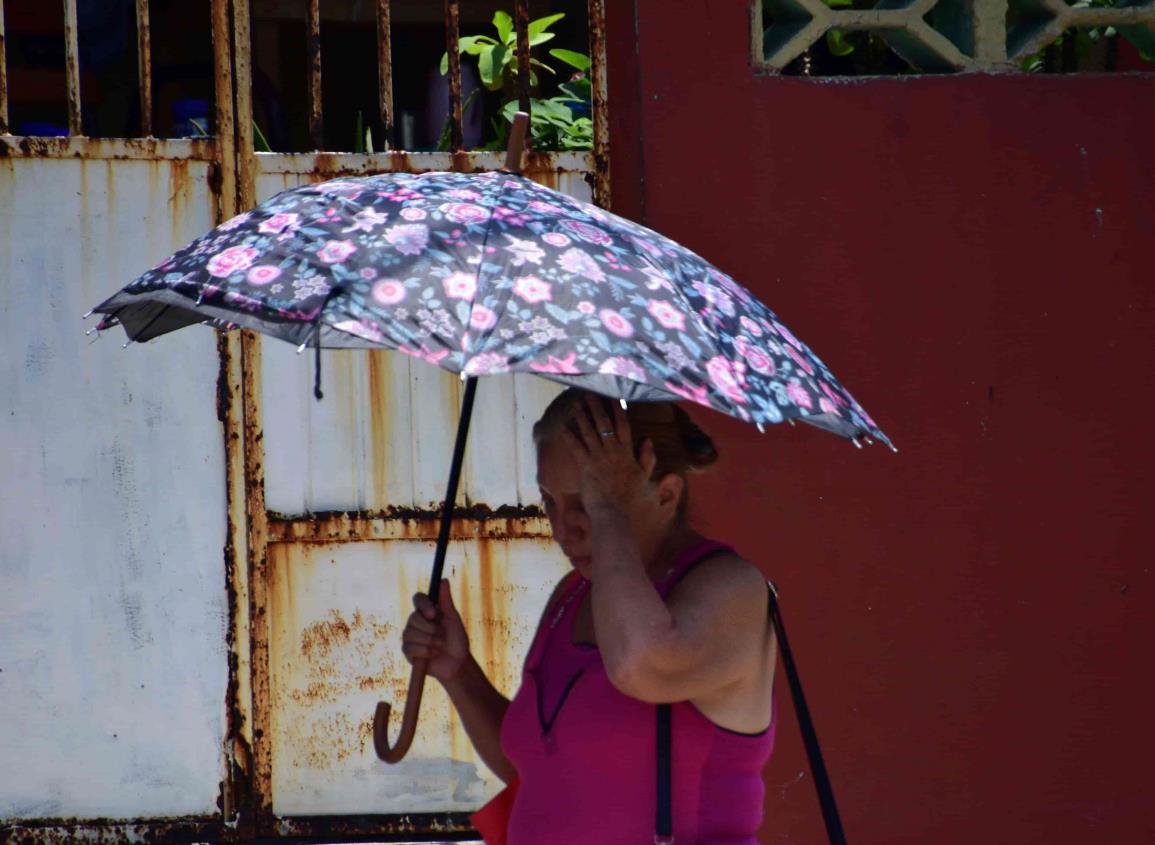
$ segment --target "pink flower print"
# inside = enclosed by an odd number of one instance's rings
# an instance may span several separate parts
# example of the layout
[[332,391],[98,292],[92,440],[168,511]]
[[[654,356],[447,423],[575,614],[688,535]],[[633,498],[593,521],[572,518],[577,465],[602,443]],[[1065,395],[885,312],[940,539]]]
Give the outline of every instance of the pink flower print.
[[754,371],[763,375],[773,375],[776,370],[773,360],[761,347],[750,343],[740,336],[734,343],[735,349],[740,353],[744,360]]
[[715,286],[705,282],[693,282],[693,289],[704,298],[711,307],[716,308],[728,317],[732,317],[736,313],[732,298],[726,292]]
[[584,241],[600,246],[609,246],[613,244],[613,238],[603,230],[590,224],[574,220],[563,220],[559,225],[573,235]]
[[442,281],[447,297],[466,300],[472,299],[476,291],[476,278],[474,274],[460,272],[456,272],[447,277]]
[[723,395],[733,402],[743,404],[748,401],[744,390],[745,382],[743,375],[744,365],[732,362],[724,356],[720,355],[712,358],[707,362],[706,367],[707,374],[714,387]]
[[635,236],[630,236],[630,240],[633,244],[644,252],[660,260],[663,256],[663,251],[657,246],[645,239]]
[[498,353],[481,353],[469,360],[463,370],[468,375],[483,375],[508,372],[508,358]]
[[351,225],[341,230],[344,232],[361,231],[366,233],[370,233],[374,227],[383,224],[388,218],[386,214],[379,212],[372,208],[363,208],[355,214]]
[[349,240],[329,240],[318,252],[318,258],[323,262],[327,264],[337,264],[342,263],[358,248]]
[[377,282],[373,285],[371,293],[374,300],[383,305],[392,306],[404,300],[407,292],[402,282],[396,279],[388,278]]
[[427,212],[423,209],[415,207],[405,207],[400,212],[401,217],[408,221],[414,222],[422,220],[427,217]]
[[265,234],[280,234],[286,231],[295,231],[299,224],[299,214],[291,212],[281,212],[273,215],[259,224],[258,231]]
[[809,393],[796,381],[791,381],[786,387],[787,394],[794,403],[800,407],[811,409],[813,406],[813,402]]
[[646,265],[641,268],[641,272],[647,277],[646,285],[647,289],[652,290],[664,289],[672,291],[673,287],[665,273],[653,267]]
[[536,372],[559,374],[577,374],[580,372],[575,365],[576,355],[576,351],[571,351],[568,355],[563,358],[557,358],[551,355],[547,356],[547,362],[543,364],[531,362],[529,367]]
[[482,195],[475,191],[468,189],[452,189],[445,192],[446,195],[460,200],[480,200]]
[[[528,208],[539,213],[550,214],[566,214],[565,209],[553,204],[536,200],[528,202]],[[556,244],[554,245],[564,246],[564,244]]]
[[536,243],[530,240],[523,240],[507,234],[506,237],[511,243],[504,249],[513,255],[512,264],[519,267],[528,262],[540,265],[545,253]]
[[592,281],[600,283],[605,281],[605,274],[595,259],[579,248],[571,248],[557,258],[558,265],[567,273],[576,274]]
[[246,275],[246,280],[249,284],[261,286],[269,284],[279,278],[282,272],[279,268],[271,265],[258,265],[251,268]]
[[514,293],[527,302],[532,304],[551,300],[551,285],[535,276],[530,275],[517,278],[514,283]]
[[487,331],[495,326],[497,322],[497,315],[493,310],[483,305],[478,304],[474,304],[470,313],[469,323],[471,328],[478,331]]
[[641,366],[631,359],[619,356],[606,359],[599,367],[598,373],[619,376],[633,381],[645,383],[647,379],[647,374]]
[[490,212],[481,206],[465,203],[444,203],[439,208],[447,219],[455,223],[464,224],[481,223],[487,221],[490,217]]
[[809,375],[813,375],[815,371],[814,368],[802,353],[792,346],[788,346],[784,349],[796,363]]
[[632,337],[634,333],[634,329],[631,323],[627,320],[619,313],[612,309],[603,309],[599,312],[599,316],[603,324],[609,331],[618,336],[624,338]]
[[347,333],[357,336],[375,343],[383,343],[385,339],[384,335],[379,327],[374,323],[364,320],[348,320],[333,324],[334,328]]
[[824,413],[831,414],[837,416],[841,415],[836,405],[827,398],[825,397],[820,397],[819,402],[820,410]]
[[751,298],[747,290],[736,282],[729,276],[713,268],[708,268],[708,272],[713,280],[743,301],[747,301]]
[[[554,247],[561,248],[568,246],[571,242],[570,238],[563,234],[554,232],[550,232],[541,236],[544,242]],[[531,207],[535,204],[530,203]]]
[[647,304],[647,310],[663,327],[669,329],[684,330],[685,322],[685,314],[670,303],[662,300],[650,300]]
[[580,301],[576,307],[579,312],[585,315],[591,315],[596,311],[596,307],[591,301]]
[[220,278],[226,278],[235,272],[248,269],[258,255],[258,250],[248,246],[232,246],[211,257],[207,263],[206,268],[210,275]]
[[221,232],[226,232],[234,230],[246,223],[251,217],[251,212],[244,212],[229,219],[216,228]]
[[836,406],[846,406],[847,404],[844,398],[829,384],[819,378],[818,382],[822,390]]
[[385,237],[394,248],[403,255],[412,256],[421,254],[428,245],[429,229],[423,224],[397,224],[386,230]]
[[739,322],[741,328],[753,337],[758,338],[763,335],[763,331],[757,322],[746,316],[741,315]]
[[667,381],[665,384],[666,389],[672,393],[683,398],[701,405],[710,406],[707,388],[703,386],[697,387],[683,386],[673,382]]
[[322,193],[345,196],[358,193],[363,189],[362,185],[356,182],[345,180],[331,180],[315,185],[315,190]]
[[423,344],[419,349],[403,346],[398,346],[398,351],[411,356],[419,358],[431,364],[437,364],[449,354],[449,349],[442,349],[435,351],[431,350]]
[[773,326],[777,333],[789,343],[797,349],[802,349],[802,344],[785,326],[778,322],[774,322]]

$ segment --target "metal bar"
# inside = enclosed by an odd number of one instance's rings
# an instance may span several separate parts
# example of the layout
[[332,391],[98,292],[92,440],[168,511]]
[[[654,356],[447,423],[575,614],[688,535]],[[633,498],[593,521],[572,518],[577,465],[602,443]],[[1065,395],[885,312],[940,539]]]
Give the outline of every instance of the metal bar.
[[253,765],[251,778],[253,810],[258,836],[273,836],[271,769],[272,760],[271,731],[272,702],[270,696],[269,651],[270,621],[267,614],[269,578],[268,531],[265,495],[264,459],[261,405],[261,350],[258,334],[245,330],[241,336],[244,476],[249,562],[249,621],[253,737],[252,756]]
[[607,65],[607,38],[605,0],[589,0],[587,5],[590,37],[591,63],[591,103],[593,127],[594,167],[593,199],[595,204],[607,209],[611,207],[611,185],[610,170]]
[[445,558],[451,531],[455,506],[478,380],[472,376],[467,379],[452,458],[445,500],[443,506],[428,595],[432,601],[437,602]]
[[255,192],[254,116],[252,104],[252,84],[250,4],[249,0],[233,0],[234,30],[233,52],[235,67],[237,159],[237,192],[238,212],[248,209],[256,205]]
[[221,222],[237,214],[235,117],[234,106],[234,78],[232,66],[230,11],[230,0],[212,0],[212,36],[214,59],[215,97],[215,123],[214,132],[217,144],[217,167],[219,174],[219,187],[216,192],[217,206],[216,221]]
[[83,136],[80,94],[79,59],[77,15],[77,0],[64,0],[64,24],[69,133],[73,136]]
[[0,157],[22,158],[154,161],[161,160],[217,161],[217,145],[214,139],[101,138],[77,137],[29,137],[16,140],[17,136],[0,134]]
[[323,149],[322,99],[321,76],[321,53],[319,0],[308,0],[307,11],[307,47],[309,70],[309,131],[314,151]]
[[0,135],[10,134],[10,130],[8,106],[8,91],[6,61],[6,45],[4,21],[4,1],[0,0]]
[[460,25],[459,0],[445,0],[445,16],[447,32],[447,46],[449,81],[450,150],[455,153],[462,151],[463,147],[462,82],[460,56]]
[[515,0],[515,26],[517,49],[517,83],[519,106],[519,110],[531,115],[531,127],[532,119],[530,100],[531,66],[528,28],[529,24],[529,0]]
[[153,133],[152,106],[151,35],[150,31],[149,0],[136,0],[136,10],[138,45],[138,70],[141,120],[141,136],[151,137]]
[[379,75],[379,123],[382,133],[381,148],[387,150],[396,147],[394,134],[393,85],[392,58],[391,14],[390,0],[377,0],[378,67]]

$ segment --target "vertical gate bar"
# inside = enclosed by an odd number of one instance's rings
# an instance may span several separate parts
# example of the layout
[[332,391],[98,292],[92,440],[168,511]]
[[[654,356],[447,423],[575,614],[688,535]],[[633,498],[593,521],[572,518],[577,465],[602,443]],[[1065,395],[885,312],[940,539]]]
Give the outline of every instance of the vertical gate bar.
[[69,135],[76,137],[83,135],[80,96],[79,58],[77,15],[77,0],[63,0],[67,90]]
[[151,137],[153,133],[152,122],[152,108],[151,55],[149,5],[149,0],[136,0],[136,12],[138,43],[138,67],[141,125],[141,136]]
[[449,84],[450,150],[455,153],[461,151],[464,145],[463,135],[462,99],[461,92],[462,84],[460,54],[460,27],[459,0],[445,0],[445,15],[447,34],[447,45]]
[[391,19],[390,0],[377,0],[378,67],[379,73],[379,123],[382,133],[382,149],[391,149],[395,147],[394,128]]
[[263,439],[261,411],[261,347],[256,333],[244,329],[241,334],[242,368],[244,479],[248,525],[247,538],[249,557],[250,646],[253,736],[253,797],[256,827],[260,837],[273,835],[271,775],[272,748],[270,680],[269,673],[269,641],[270,621],[267,615],[269,574],[268,557],[268,521],[266,508]]
[[214,166],[219,174],[219,186],[217,200],[217,223],[222,222],[237,214],[236,167],[236,151],[231,30],[229,15],[229,0],[212,0],[212,38],[214,58],[214,76],[216,160]]
[[252,44],[249,0],[233,0],[234,21],[233,26],[234,37],[233,54],[235,65],[237,160],[237,182],[238,212],[248,209],[256,205],[255,188],[254,116],[252,102],[252,67],[251,56]]
[[319,0],[308,0],[307,9],[307,49],[309,73],[309,132],[313,149],[318,151],[323,148],[322,108],[321,95],[321,53]]
[[531,73],[529,37],[528,33],[529,17],[529,0],[515,0],[515,23],[517,58],[517,89],[519,104],[519,110],[531,115],[530,127],[532,130],[532,118],[530,102],[530,87]]
[[607,66],[607,35],[605,11],[605,0],[588,0],[587,6],[589,23],[591,62],[591,106],[593,114],[594,173],[593,196],[594,203],[609,210],[611,203],[610,176]]
[[0,135],[10,134],[8,111],[8,94],[6,60],[6,48],[4,18],[4,1],[0,0]]
[[975,0],[971,5],[974,57],[980,69],[989,71],[999,69],[1006,65],[1008,59],[1006,37],[1007,0]]

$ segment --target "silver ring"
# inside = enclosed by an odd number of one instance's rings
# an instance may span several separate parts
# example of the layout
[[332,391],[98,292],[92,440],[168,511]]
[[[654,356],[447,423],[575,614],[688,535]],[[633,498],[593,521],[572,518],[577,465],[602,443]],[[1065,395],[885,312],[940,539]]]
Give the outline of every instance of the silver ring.
[[616,431],[610,430],[602,431],[598,432],[601,437],[609,437],[614,435]]

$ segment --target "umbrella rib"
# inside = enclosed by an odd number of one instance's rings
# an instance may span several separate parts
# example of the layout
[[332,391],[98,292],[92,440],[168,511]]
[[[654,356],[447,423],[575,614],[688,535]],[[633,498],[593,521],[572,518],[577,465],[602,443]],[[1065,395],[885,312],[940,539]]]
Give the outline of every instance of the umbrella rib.
[[[484,277],[485,253],[493,229],[496,216],[493,212],[499,204],[506,191],[506,178],[520,174],[512,174],[500,173],[501,181],[497,195],[494,201],[494,207],[486,224],[481,244],[476,284],[473,299],[470,303],[470,313],[481,297],[482,287],[482,281]],[[464,327],[466,341],[464,345],[461,371],[464,372],[469,362],[475,355],[471,336],[472,328],[469,320]],[[494,328],[491,328],[477,338],[482,345],[491,335]]]

